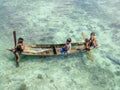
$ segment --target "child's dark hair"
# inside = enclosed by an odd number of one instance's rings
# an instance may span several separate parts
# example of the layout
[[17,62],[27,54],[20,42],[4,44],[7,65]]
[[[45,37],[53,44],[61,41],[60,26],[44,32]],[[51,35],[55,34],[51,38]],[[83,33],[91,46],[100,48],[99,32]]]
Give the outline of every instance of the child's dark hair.
[[24,39],[20,37],[19,36],[18,40],[24,41]]
[[67,41],[70,42],[72,41],[71,38],[68,38]]
[[20,37],[19,39],[18,37],[18,43],[23,43],[24,39]]
[[87,38],[85,38],[85,42],[89,42],[89,39]]
[[93,32],[90,34],[95,36],[95,33]]

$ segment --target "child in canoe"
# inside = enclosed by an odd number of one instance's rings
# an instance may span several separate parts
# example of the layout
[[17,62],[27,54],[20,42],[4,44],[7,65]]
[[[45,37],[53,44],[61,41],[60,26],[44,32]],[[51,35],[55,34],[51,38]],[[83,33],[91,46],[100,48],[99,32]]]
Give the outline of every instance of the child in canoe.
[[93,31],[90,35],[90,39],[86,38],[85,37],[85,41],[84,45],[85,43],[85,48],[86,50],[90,50],[96,47],[98,47],[97,41],[96,41],[95,37],[95,33]]
[[93,31],[90,35],[89,44],[91,48],[91,49],[97,47],[98,47],[97,41],[96,41],[95,37],[95,33]]
[[88,51],[91,50],[90,43],[89,44],[89,39],[87,38],[85,38],[85,43],[84,41],[85,49],[86,50]]
[[61,54],[66,54],[70,53],[71,47],[71,38],[68,38],[66,41],[66,43],[64,47],[60,49]]

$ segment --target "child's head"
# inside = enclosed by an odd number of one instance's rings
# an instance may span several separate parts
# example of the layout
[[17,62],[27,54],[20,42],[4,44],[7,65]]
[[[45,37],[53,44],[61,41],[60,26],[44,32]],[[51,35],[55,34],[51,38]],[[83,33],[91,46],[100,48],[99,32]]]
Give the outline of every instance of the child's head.
[[89,42],[89,39],[87,38],[85,38],[85,42]]
[[18,43],[23,43],[24,39],[20,37],[18,39]]
[[66,44],[67,42],[68,44],[71,42],[71,38],[69,38],[66,40]]
[[92,31],[91,36],[95,36],[95,33],[93,32]]

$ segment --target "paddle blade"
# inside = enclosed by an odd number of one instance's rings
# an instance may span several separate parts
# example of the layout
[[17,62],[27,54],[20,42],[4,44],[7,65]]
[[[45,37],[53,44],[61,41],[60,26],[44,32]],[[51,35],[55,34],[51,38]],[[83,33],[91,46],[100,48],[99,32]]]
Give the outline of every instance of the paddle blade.
[[6,50],[13,52],[14,49],[8,48]]
[[84,40],[85,40],[85,36],[83,32],[81,33]]
[[89,58],[92,62],[94,59],[90,50],[89,52],[88,50]]

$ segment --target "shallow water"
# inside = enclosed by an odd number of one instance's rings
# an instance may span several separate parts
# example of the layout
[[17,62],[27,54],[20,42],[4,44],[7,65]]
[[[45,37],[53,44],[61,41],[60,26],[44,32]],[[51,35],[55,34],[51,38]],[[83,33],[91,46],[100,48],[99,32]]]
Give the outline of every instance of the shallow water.
[[[51,0],[0,0],[0,60],[0,90],[119,90],[120,88],[120,39],[120,1],[118,0],[106,0],[108,1],[100,0]],[[73,42],[82,42],[83,40],[81,35],[81,31],[85,33],[86,37],[89,37],[89,35],[93,30],[96,34],[96,38],[100,47],[92,52],[94,59],[92,63],[89,59],[87,53],[74,54],[67,57],[62,56],[44,57],[31,57],[23,56],[19,68],[16,68],[15,63],[15,59],[13,54],[4,49],[14,46],[12,32],[15,29],[17,33],[17,37],[22,37],[25,39],[25,43],[31,43],[35,44],[44,43],[64,43],[67,37],[71,37]]]

